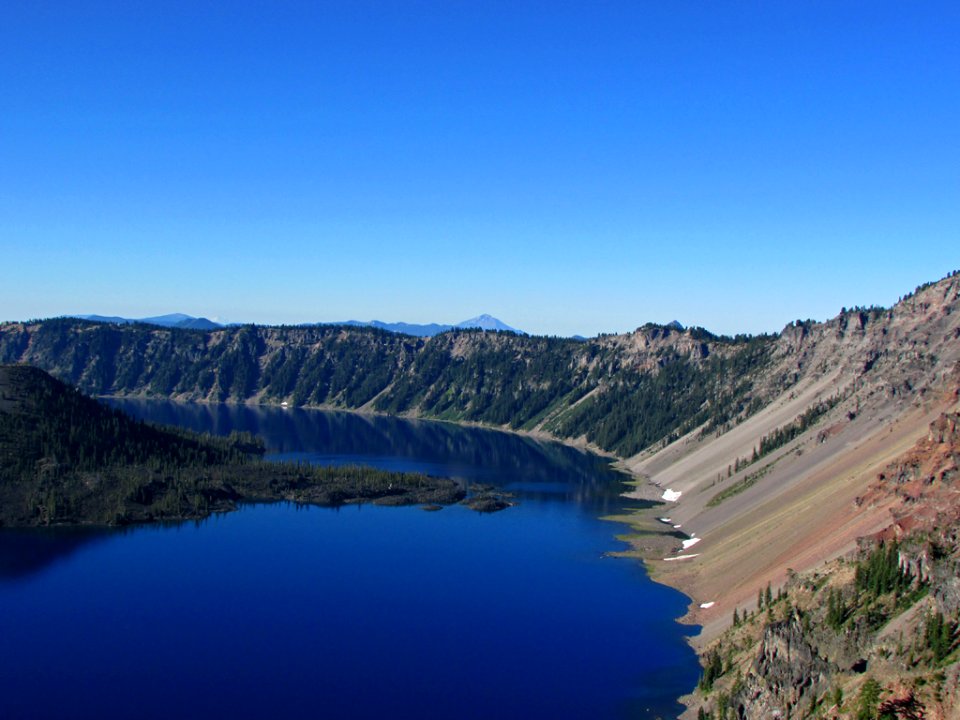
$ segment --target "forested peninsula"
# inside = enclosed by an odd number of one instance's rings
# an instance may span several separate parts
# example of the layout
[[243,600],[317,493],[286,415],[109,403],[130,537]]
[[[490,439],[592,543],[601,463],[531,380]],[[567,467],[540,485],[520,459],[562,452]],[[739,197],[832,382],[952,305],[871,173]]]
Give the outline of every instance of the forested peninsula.
[[262,461],[263,448],[257,439],[240,433],[223,438],[158,427],[135,420],[86,396],[35,367],[0,365],[0,527],[76,524],[111,525],[202,518],[213,512],[232,509],[240,502],[287,501],[328,506],[359,502],[386,504],[447,504],[464,500],[466,490],[451,480],[412,473],[397,473],[357,467],[326,467]]

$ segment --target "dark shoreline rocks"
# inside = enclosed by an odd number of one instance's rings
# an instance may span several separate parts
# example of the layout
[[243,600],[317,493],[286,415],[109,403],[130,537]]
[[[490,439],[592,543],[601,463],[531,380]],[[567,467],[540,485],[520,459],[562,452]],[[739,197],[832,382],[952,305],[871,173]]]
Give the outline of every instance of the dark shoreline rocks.
[[501,493],[491,489],[485,489],[460,501],[460,504],[465,506],[477,512],[486,513],[492,513],[500,511],[510,507],[516,504],[506,498],[513,497],[507,493]]

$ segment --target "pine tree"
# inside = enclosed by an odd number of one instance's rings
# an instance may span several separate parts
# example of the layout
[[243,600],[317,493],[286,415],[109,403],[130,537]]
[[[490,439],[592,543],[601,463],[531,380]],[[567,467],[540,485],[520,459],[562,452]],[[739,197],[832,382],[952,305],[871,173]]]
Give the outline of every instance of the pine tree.
[[875,720],[879,702],[881,688],[878,682],[872,678],[868,678],[862,687],[858,700],[857,711],[855,716],[856,720]]
[[935,660],[938,664],[950,653],[956,628],[954,624],[949,621],[937,610],[927,618],[924,638],[926,647],[932,651]]
[[843,624],[846,618],[847,611],[840,592],[836,588],[832,588],[828,595],[826,622],[834,631],[839,631]]

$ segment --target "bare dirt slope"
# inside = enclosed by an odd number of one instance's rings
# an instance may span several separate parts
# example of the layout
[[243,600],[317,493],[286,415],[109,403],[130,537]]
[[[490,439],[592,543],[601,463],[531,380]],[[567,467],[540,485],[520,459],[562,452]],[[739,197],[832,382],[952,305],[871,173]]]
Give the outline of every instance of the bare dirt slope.
[[[876,457],[897,453],[852,502],[854,510],[828,507],[823,519],[808,515],[788,524],[795,536],[790,542],[807,550],[793,556],[801,564],[825,559],[831,547],[841,547],[846,539],[859,536],[857,552],[824,562],[808,573],[790,573],[776,595],[763,589],[761,612],[740,611],[730,624],[712,621],[700,651],[707,669],[696,691],[683,699],[688,709],[681,717],[735,717],[747,720],[765,720],[771,717],[813,717],[846,720],[865,717],[927,718],[931,720],[960,719],[960,533],[960,412],[943,412],[930,422],[923,436],[905,451],[899,450],[921,411],[899,421],[909,432],[895,426],[866,440],[856,451],[844,456],[838,469],[839,482],[809,480],[826,491],[825,498],[836,500],[845,473],[858,470],[844,462],[872,464]],[[776,529],[787,524],[783,513],[754,530],[778,539]],[[725,564],[722,529],[717,530],[711,569]],[[811,497],[782,504],[801,513],[824,498]]]
[[[941,413],[956,409],[960,378],[960,277],[955,275],[917,290],[890,309],[853,309],[828,322],[789,325],[777,340],[772,366],[755,382],[756,394],[769,398],[764,409],[738,424],[704,436],[696,430],[661,449],[629,458],[625,465],[677,499],[661,511],[697,541],[673,553],[694,556],[681,560],[649,559],[649,566],[655,578],[682,589],[694,599],[689,619],[705,626],[700,642],[708,641],[728,620],[735,607],[753,606],[758,587],[783,584],[789,570],[804,571],[852,549],[857,538],[889,527],[894,498],[875,491],[865,498],[881,470],[927,434],[931,422]],[[782,442],[764,450],[761,440],[779,433]],[[704,610],[699,603],[715,603]]]

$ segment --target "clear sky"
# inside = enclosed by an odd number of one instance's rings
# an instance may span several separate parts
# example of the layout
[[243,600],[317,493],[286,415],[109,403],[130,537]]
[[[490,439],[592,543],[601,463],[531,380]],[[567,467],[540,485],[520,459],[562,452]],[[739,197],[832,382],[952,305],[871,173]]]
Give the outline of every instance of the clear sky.
[[960,3],[863,1],[611,2],[436,1],[188,2],[138,0],[47,2],[6,0],[0,18],[0,320],[92,312],[137,317],[173,312],[260,323],[365,320],[453,323],[486,311],[530,333],[590,335],[676,319],[723,333],[776,331],[793,318],[832,318],[843,305],[891,304],[912,288],[960,266]]

